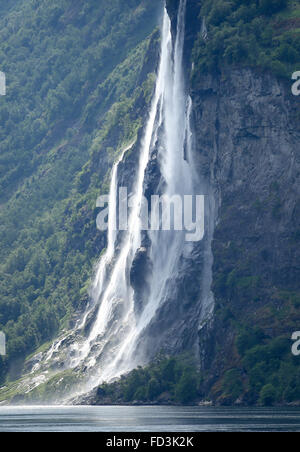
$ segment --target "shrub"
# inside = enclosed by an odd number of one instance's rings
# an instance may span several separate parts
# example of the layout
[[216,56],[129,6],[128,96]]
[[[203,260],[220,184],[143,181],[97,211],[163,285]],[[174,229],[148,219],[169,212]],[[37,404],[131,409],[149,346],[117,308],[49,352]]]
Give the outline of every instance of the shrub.
[[260,0],[260,10],[263,14],[270,15],[274,14],[278,12],[287,7],[288,3],[288,0]]
[[223,384],[223,390],[226,396],[230,396],[232,401],[232,402],[236,401],[243,392],[243,383],[240,370],[238,369],[232,369],[228,371],[227,371],[224,377]]
[[276,391],[273,385],[271,384],[266,384],[262,389],[260,393],[260,396],[259,401],[261,405],[266,406],[272,406],[275,404],[276,400]]
[[147,391],[147,399],[152,400],[153,400],[160,394],[161,390],[160,385],[157,379],[152,377],[148,384]]
[[196,398],[197,394],[197,383],[196,376],[190,373],[186,372],[185,372],[180,379],[179,383],[176,385],[175,394],[177,400],[181,403],[189,403],[191,402]]
[[244,356],[245,352],[250,349],[256,346],[261,344],[263,339],[265,338],[265,335],[263,331],[259,328],[255,328],[253,329],[245,329],[241,331],[236,340],[236,344],[238,351],[241,356]]

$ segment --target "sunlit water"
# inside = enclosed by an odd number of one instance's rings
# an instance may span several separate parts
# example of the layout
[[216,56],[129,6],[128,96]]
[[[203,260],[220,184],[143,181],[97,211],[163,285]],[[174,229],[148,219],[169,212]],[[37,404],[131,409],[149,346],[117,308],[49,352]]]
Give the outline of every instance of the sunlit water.
[[268,432],[300,432],[300,409],[271,408],[267,409],[251,408],[213,408],[191,407],[115,407],[109,406],[105,407],[0,407],[0,432],[7,432],[217,432],[253,432],[257,431]]

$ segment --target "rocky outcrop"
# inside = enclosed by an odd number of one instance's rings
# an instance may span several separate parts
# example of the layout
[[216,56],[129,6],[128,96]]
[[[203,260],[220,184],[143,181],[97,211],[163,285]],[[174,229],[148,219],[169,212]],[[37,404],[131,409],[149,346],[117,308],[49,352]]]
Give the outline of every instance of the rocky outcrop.
[[130,281],[131,285],[134,290],[135,304],[134,303],[136,313],[137,315],[141,313],[144,307],[144,300],[146,296],[149,291],[149,285],[147,279],[147,275],[151,274],[152,266],[151,261],[148,255],[148,251],[146,247],[140,247],[137,252],[132,265],[130,273]]

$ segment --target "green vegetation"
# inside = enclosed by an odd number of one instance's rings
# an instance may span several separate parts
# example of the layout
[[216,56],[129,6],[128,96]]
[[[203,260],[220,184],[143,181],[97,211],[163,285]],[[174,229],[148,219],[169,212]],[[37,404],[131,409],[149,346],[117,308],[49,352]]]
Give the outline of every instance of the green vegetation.
[[[259,200],[253,199],[251,210],[252,215],[247,212],[247,227],[245,221],[246,216],[239,215],[239,201],[237,210],[233,199],[223,201],[221,220],[215,232],[214,251],[214,275],[213,290],[216,302],[213,334],[214,354],[212,368],[202,375],[205,382],[217,368],[218,376],[208,391],[209,396],[218,403],[229,405],[240,403],[261,405],[278,404],[297,404],[300,400],[300,358],[292,355],[292,333],[299,329],[300,316],[299,307],[299,276],[292,273],[294,258],[297,254],[297,224],[286,229],[287,241],[280,247],[284,256],[289,256],[287,262],[281,258],[272,260],[272,247],[267,246],[260,233],[254,235],[251,243],[237,232],[243,229],[255,231],[255,221],[258,216],[264,224],[268,223],[270,217],[273,224],[277,224],[272,207],[277,204],[280,188],[278,181],[269,184],[271,190]],[[285,265],[289,279],[280,276],[285,274]],[[275,238],[269,242],[275,243]]]
[[[75,373],[70,370],[68,370],[57,374],[50,379],[45,383],[38,386],[27,394],[16,395],[12,398],[12,402],[17,402],[20,400],[27,403],[45,403],[45,401],[54,403],[61,400],[64,397],[69,395],[71,391],[77,388],[76,384],[80,385],[80,381],[77,375],[73,374]],[[1,392],[0,395],[1,398]]]
[[291,342],[284,337],[280,337],[268,341],[266,345],[258,340],[258,344],[252,347],[253,343],[249,342],[249,347],[243,354],[241,350],[242,357],[242,362],[248,379],[249,387],[248,397],[250,402],[259,402],[264,405],[272,405],[276,403],[287,403],[299,401],[300,397],[300,389],[299,385],[300,373],[300,362],[291,353]]
[[294,71],[299,70],[300,60],[300,6],[299,1],[289,0],[206,0],[201,9],[201,17],[205,16],[209,33],[208,38],[205,42],[200,35],[195,45],[193,58],[195,62],[193,78],[195,83],[199,74],[220,71],[224,66],[235,65],[260,68],[270,70],[278,76],[290,78]]
[[7,77],[7,96],[0,98],[0,330],[6,332],[8,355],[0,360],[0,383],[18,378],[26,356],[68,326],[74,312],[84,308],[88,298],[87,291],[93,267],[105,244],[105,236],[96,230],[96,198],[108,189],[111,165],[120,149],[135,138],[153,87],[153,77],[148,73],[150,66],[145,64],[147,52],[154,52],[152,71],[155,64],[155,51],[158,35],[154,32],[160,0],[150,3],[145,0],[111,0],[108,6],[106,1],[75,2],[71,0],[21,0],[9,2],[0,19],[0,70],[5,72]]
[[260,403],[264,406],[273,406],[276,400],[276,391],[273,385],[271,384],[266,384],[262,389],[260,395]]
[[213,390],[213,396],[218,402],[225,405],[230,405],[234,403],[239,399],[243,402],[251,405],[256,404],[265,406],[269,406],[277,404],[286,404],[300,401],[300,389],[299,385],[300,377],[300,361],[291,354],[291,342],[284,337],[280,337],[273,339],[268,338],[260,328],[254,328],[248,327],[241,329],[236,339],[236,347],[241,359],[241,363],[239,367],[233,368],[227,371],[222,379],[221,385],[218,383]]
[[[214,385],[210,394],[211,398],[221,404],[230,405],[239,400],[244,403],[266,405],[296,403],[300,401],[300,358],[292,355],[291,349],[292,343],[290,339],[292,332],[296,330],[299,323],[299,292],[294,291],[280,290],[274,286],[270,287],[264,277],[249,276],[249,267],[245,266],[243,259],[244,254],[232,243],[219,258],[214,287],[214,292],[217,300],[216,309],[216,316],[217,328],[223,331],[224,337],[220,338],[223,342],[227,340],[227,330],[234,339],[227,343],[222,350],[217,351],[216,357],[222,364],[226,362],[220,378]],[[234,262],[235,270],[230,270],[230,264]],[[236,258],[238,252],[241,258]],[[256,323],[256,327],[251,326]]]
[[110,384],[104,384],[99,387],[97,393],[97,403],[173,403],[186,404],[193,403],[200,398],[199,388],[200,386],[200,377],[193,360],[190,356],[186,355],[175,357],[160,357],[152,364],[144,368],[140,367],[114,383]]
[[46,381],[43,382],[43,375],[35,376],[39,379],[39,383],[37,386],[33,380],[28,379],[26,382],[22,379],[7,383],[6,385],[0,388],[0,402],[7,402],[15,404],[33,404],[56,403],[60,401],[64,397],[70,396],[71,391],[80,387],[81,378],[71,370],[67,370],[58,373],[51,377]]

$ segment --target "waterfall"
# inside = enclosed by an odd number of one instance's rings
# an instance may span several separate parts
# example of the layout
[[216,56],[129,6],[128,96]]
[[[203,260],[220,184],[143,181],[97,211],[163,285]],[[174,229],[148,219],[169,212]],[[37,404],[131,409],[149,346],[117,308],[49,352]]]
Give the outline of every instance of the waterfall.
[[[130,282],[130,272],[136,255],[142,244],[143,238],[140,212],[143,200],[145,179],[148,163],[154,148],[159,150],[158,155],[162,184],[158,189],[160,193],[170,196],[184,196],[193,193],[193,170],[191,148],[191,133],[190,118],[192,106],[190,97],[186,96],[183,69],[183,49],[184,45],[186,0],[181,0],[178,13],[176,40],[172,39],[170,18],[165,8],[163,21],[160,62],[153,99],[141,146],[137,173],[131,200],[132,208],[129,215],[128,228],[123,234],[117,249],[116,219],[115,214],[116,210],[118,181],[118,167],[125,154],[125,150],[114,166],[111,180],[108,234],[108,248],[101,260],[92,286],[93,308],[95,312],[95,320],[84,343],[78,348],[71,366],[83,366],[92,371],[88,386],[91,388],[103,381],[108,381],[143,363],[143,343],[147,327],[153,319],[158,309],[164,302],[172,285],[172,279],[181,258],[192,252],[192,245],[185,241],[184,231],[151,231],[147,233],[149,245],[147,251],[148,257],[151,264],[151,272],[147,275],[150,290],[145,294],[140,313],[135,308],[135,294]],[[87,318],[86,314],[81,326],[85,324]]]
[[[181,0],[178,11],[176,35],[172,36],[171,21],[165,8],[163,17],[160,59],[152,102],[139,149],[137,168],[131,186],[130,206],[127,229],[119,234],[116,230],[119,182],[122,178],[121,167],[126,164],[126,155],[129,148],[124,149],[112,170],[109,201],[107,248],[98,265],[90,292],[92,303],[75,329],[67,336],[54,343],[45,360],[50,363],[59,350],[64,348],[65,368],[72,368],[86,378],[80,389],[80,393],[87,392],[104,381],[109,381],[147,362],[161,343],[155,325],[161,321],[159,310],[175,301],[173,316],[176,323],[180,306],[181,274],[188,274],[191,282],[202,276],[205,280],[199,293],[189,316],[194,327],[196,339],[202,313],[206,316],[213,302],[210,290],[211,280],[211,232],[205,240],[200,252],[195,244],[186,240],[186,232],[175,227],[179,219],[174,215],[171,231],[159,227],[145,231],[142,216],[150,164],[154,158],[159,181],[155,186],[153,195],[184,198],[195,194],[198,178],[193,160],[193,137],[191,124],[192,100],[188,95],[185,84],[183,67],[185,27],[186,0]],[[141,290],[137,290],[132,281],[131,274],[141,253],[145,255],[148,265],[142,276]],[[202,270],[193,261],[196,247],[208,263]],[[204,219],[204,206],[202,206],[202,216]]]

